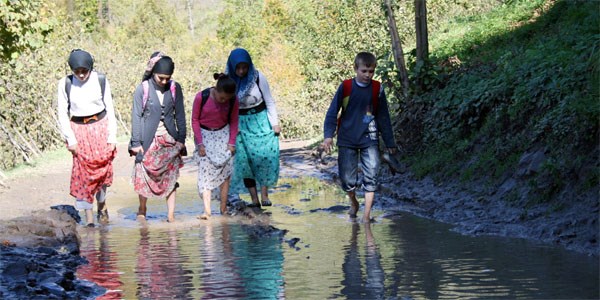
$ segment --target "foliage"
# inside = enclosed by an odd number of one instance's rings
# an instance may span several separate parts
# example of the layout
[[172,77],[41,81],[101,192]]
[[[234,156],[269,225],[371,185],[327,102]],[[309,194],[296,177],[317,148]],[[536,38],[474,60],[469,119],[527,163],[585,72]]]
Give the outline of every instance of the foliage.
[[44,42],[45,37],[52,29],[57,21],[49,15],[53,9],[52,3],[47,3],[41,0],[0,0],[0,61],[5,62],[15,59],[25,50],[39,48]]
[[[460,64],[441,73],[444,77],[427,93],[419,95],[427,108],[422,121],[424,125],[422,139],[406,146],[424,150],[413,158],[422,175],[432,172],[456,178],[457,170],[465,178],[488,178],[493,184],[501,181],[508,172],[517,170],[518,157],[529,149],[542,147],[547,150],[548,159],[545,166],[531,182],[533,194],[540,196],[537,201],[549,201],[565,188],[565,182],[577,179],[581,183],[597,177],[597,171],[585,169],[586,164],[598,165],[597,158],[592,156],[598,150],[598,121],[600,113],[598,103],[598,56],[600,19],[593,2],[541,1],[511,1],[488,13],[457,20],[448,35],[433,43],[439,46],[432,51],[432,59],[443,62],[454,57]],[[445,153],[449,161],[440,160],[435,150],[443,147],[452,153]],[[469,147],[457,147],[465,144]]]

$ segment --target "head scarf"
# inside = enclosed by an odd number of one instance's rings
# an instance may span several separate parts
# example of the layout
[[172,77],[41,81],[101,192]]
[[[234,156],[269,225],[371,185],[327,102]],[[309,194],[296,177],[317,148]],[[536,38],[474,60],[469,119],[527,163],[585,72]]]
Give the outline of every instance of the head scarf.
[[155,73],[168,75],[172,75],[174,71],[175,66],[173,60],[168,56],[162,56],[154,65],[152,69],[152,73],[155,74]]
[[71,70],[75,70],[79,68],[84,68],[88,70],[92,70],[93,66],[93,59],[90,53],[80,49],[76,49],[72,51],[71,52],[68,61],[69,67],[70,65]]
[[[253,65],[252,60],[249,54],[244,48],[240,48],[232,50],[228,58],[225,74],[228,74],[236,83],[237,89],[237,93],[238,97],[242,98],[244,96],[253,88],[256,83],[256,79],[258,75],[258,72]],[[235,72],[236,66],[241,63],[246,63],[249,65],[249,69],[247,75],[243,77],[237,76]]]
[[142,77],[142,81],[147,80],[151,78],[153,68],[155,64],[158,60],[164,56],[167,56],[161,51],[156,51],[151,55],[146,67],[146,68]]

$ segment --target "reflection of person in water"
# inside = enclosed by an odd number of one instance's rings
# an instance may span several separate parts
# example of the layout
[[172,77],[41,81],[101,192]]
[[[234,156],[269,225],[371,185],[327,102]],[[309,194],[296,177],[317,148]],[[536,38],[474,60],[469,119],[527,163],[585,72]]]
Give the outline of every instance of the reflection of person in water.
[[234,299],[245,298],[244,288],[244,284],[239,274],[234,262],[235,258],[233,254],[232,243],[229,225],[225,220],[221,224],[221,236],[215,236],[219,233],[214,231],[214,222],[209,222],[203,228],[205,229],[204,236],[204,243],[200,248],[203,266],[201,275],[202,281],[202,285],[201,289],[205,292],[201,299],[213,299],[217,298]]
[[[108,235],[108,229],[103,227],[98,230],[93,230],[87,231],[81,242],[81,255],[87,259],[89,263],[78,268],[76,277],[87,280],[107,289],[105,294],[95,299],[123,299],[121,288],[123,284],[120,280],[120,274],[116,271],[117,253],[109,249]],[[97,240],[96,232],[100,233],[99,239]],[[99,245],[97,248],[97,241]]]
[[370,223],[365,223],[366,250],[365,257],[366,278],[363,277],[362,265],[360,259],[360,255],[358,247],[358,240],[359,224],[355,222],[352,227],[352,235],[350,240],[350,244],[347,249],[342,267],[344,275],[342,282],[343,287],[341,293],[351,299],[384,299],[384,294],[385,288],[384,283],[385,275],[380,260],[380,254],[372,234]]
[[148,227],[144,226],[140,228],[140,239],[138,247],[137,266],[135,270],[138,280],[138,284],[136,296],[141,299],[156,299],[161,298],[178,299],[189,298],[192,290],[191,276],[187,276],[188,271],[183,269],[184,262],[179,250],[177,232],[172,229],[167,232],[168,236],[157,236],[153,242]]
[[285,298],[284,289],[284,280],[282,276],[283,262],[284,258],[281,243],[278,237],[273,237],[265,235],[258,236],[248,232],[255,232],[252,228],[245,230],[240,226],[236,226],[231,228],[233,239],[233,253],[236,258],[235,262],[242,278],[241,280],[245,290],[245,298],[256,299],[278,299]]

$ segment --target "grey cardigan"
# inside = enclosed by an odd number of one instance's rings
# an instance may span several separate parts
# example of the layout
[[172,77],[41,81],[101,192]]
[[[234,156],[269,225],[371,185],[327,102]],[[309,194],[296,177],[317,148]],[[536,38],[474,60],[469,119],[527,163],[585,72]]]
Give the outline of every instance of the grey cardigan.
[[[142,84],[138,85],[134,93],[133,99],[132,120],[132,134],[130,142],[129,149],[140,146],[142,146],[146,153],[153,140],[161,118],[161,106],[158,97],[155,92],[158,87],[152,79],[148,79],[148,99],[144,111],[142,111],[142,107],[143,89]],[[172,101],[171,91],[167,88],[164,94],[163,105],[164,103],[164,124],[169,134],[177,141],[185,145],[186,131],[186,123],[184,107],[184,100],[181,86],[175,82],[176,88],[176,101]]]

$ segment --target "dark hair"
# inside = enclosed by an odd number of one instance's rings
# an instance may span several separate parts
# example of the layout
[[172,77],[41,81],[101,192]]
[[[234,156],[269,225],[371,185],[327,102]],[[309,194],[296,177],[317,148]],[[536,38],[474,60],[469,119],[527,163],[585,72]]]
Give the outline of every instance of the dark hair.
[[372,53],[368,52],[361,52],[356,55],[354,62],[354,66],[357,68],[361,63],[367,67],[376,66],[377,62],[377,61],[375,57]]
[[215,80],[217,80],[216,86],[216,90],[219,92],[224,92],[228,94],[235,94],[236,92],[236,83],[232,78],[227,75],[223,73],[214,73],[213,76]]

